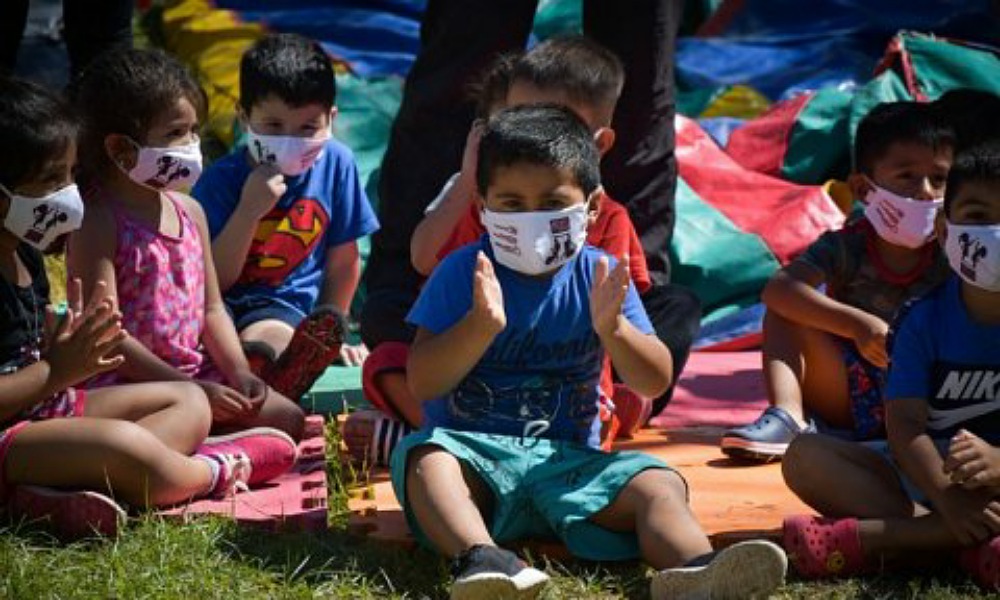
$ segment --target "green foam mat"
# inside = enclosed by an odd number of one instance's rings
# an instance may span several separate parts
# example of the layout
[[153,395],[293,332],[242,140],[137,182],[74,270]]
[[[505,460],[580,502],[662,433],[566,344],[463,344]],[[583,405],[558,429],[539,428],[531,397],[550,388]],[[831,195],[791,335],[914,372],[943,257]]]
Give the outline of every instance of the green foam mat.
[[300,400],[300,404],[308,411],[315,413],[332,415],[370,406],[362,394],[362,386],[361,367],[330,366],[316,382],[305,396]]

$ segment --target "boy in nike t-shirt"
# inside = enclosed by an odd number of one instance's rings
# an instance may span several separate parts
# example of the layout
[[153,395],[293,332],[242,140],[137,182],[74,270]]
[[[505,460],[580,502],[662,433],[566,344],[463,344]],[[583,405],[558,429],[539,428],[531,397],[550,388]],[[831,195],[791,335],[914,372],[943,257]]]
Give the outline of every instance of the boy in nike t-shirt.
[[784,542],[793,563],[803,575],[817,577],[857,574],[927,553],[959,550],[960,564],[983,588],[1000,589],[1000,143],[995,142],[961,152],[954,162],[947,181],[943,212],[937,215],[936,232],[954,272],[945,283],[904,309],[897,321],[886,395],[888,443],[852,443],[818,435],[802,435],[790,446],[782,467],[789,487],[821,514],[858,517],[831,519],[799,515],[785,520]]

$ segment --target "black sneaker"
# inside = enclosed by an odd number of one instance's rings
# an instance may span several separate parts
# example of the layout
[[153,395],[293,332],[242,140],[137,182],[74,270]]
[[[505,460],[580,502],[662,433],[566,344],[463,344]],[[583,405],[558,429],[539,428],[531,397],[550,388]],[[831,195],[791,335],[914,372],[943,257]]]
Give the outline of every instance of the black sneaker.
[[464,552],[455,559],[452,566],[452,572],[455,578],[450,597],[453,600],[535,599],[545,586],[549,578],[545,573],[533,568],[529,567],[512,552],[493,546],[477,545]]

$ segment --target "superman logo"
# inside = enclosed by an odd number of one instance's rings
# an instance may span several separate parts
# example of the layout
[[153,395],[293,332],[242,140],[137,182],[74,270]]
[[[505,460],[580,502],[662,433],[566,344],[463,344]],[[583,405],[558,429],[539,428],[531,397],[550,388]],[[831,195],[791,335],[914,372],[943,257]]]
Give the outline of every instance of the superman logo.
[[300,198],[288,207],[273,209],[258,223],[239,282],[245,284],[261,284],[277,286],[309,256],[321,241],[329,223],[329,215],[320,203],[310,198]]

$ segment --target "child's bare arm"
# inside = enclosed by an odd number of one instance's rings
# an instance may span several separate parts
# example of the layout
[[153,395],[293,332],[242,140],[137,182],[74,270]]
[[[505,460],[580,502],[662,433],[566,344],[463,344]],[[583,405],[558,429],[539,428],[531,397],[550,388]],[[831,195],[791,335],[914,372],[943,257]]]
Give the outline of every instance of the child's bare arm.
[[663,394],[671,383],[672,357],[665,345],[653,335],[645,335],[635,328],[622,313],[622,308],[629,283],[629,261],[626,254],[610,272],[607,257],[602,257],[597,264],[590,300],[592,322],[604,348],[625,384],[638,393],[648,397],[657,397]]
[[896,399],[886,404],[888,437],[893,456],[906,474],[929,498],[937,511],[941,513],[952,532],[961,543],[967,545],[978,542],[1000,533],[1000,502],[995,501],[992,492],[981,490],[967,490],[953,483],[944,468],[945,463],[926,431],[928,412],[927,404],[922,398]]
[[481,251],[478,256],[473,283],[473,298],[471,310],[451,328],[439,334],[434,334],[423,328],[419,329],[409,354],[407,369],[407,382],[414,397],[421,402],[438,397],[454,389],[479,361],[495,338],[506,327],[506,316],[504,311],[502,292],[491,263]]
[[214,262],[218,267],[218,282],[220,289],[227,290],[236,282],[241,273],[260,220],[271,210],[287,189],[283,176],[275,166],[270,164],[260,164],[248,177],[241,192],[240,202],[210,247],[214,258]]
[[320,296],[320,304],[332,304],[347,315],[360,279],[360,257],[357,242],[352,240],[338,245],[328,249],[326,253],[324,280]]
[[859,309],[837,301],[816,289],[824,280],[821,272],[805,264],[794,262],[775,274],[764,289],[762,299],[769,309],[792,321],[845,338],[853,340],[866,360],[879,367],[887,366],[886,336],[888,332],[888,324],[878,317]]
[[436,207],[425,215],[416,228],[411,239],[411,261],[415,269],[423,275],[429,275],[439,262],[437,255],[467,210],[475,195],[476,187],[476,164],[479,142],[483,128],[482,123],[477,121],[471,128],[466,141],[461,170],[457,178],[447,188]]

